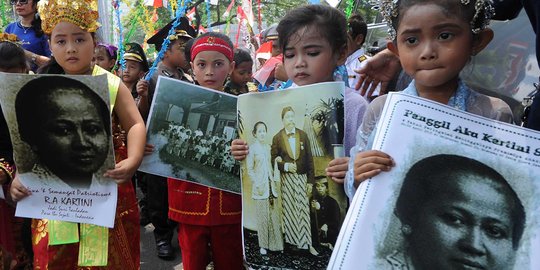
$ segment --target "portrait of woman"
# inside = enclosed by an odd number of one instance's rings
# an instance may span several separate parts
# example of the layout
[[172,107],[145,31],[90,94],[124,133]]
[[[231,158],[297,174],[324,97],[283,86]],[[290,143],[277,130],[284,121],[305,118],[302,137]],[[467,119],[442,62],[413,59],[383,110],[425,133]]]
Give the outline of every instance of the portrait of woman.
[[255,202],[255,206],[257,215],[257,228],[258,240],[261,255],[267,255],[267,250],[274,251],[283,251],[283,237],[281,227],[281,223],[280,212],[277,204],[279,179],[274,178],[270,153],[270,145],[266,142],[267,126],[264,122],[259,121],[254,125],[252,134],[256,140],[250,145],[250,151],[246,159],[247,169],[248,174],[252,182],[252,198]]
[[514,190],[503,176],[492,168],[476,160],[461,156],[441,154],[427,157],[415,163],[406,174],[393,212],[401,224],[401,233],[404,241],[401,250],[396,250],[382,259],[378,264],[386,266],[379,269],[512,269],[516,258],[516,254],[525,226],[526,217],[522,202]]
[[111,134],[110,111],[105,101],[85,84],[76,80],[60,76],[47,76],[34,79],[25,84],[16,95],[15,110],[21,140],[27,143],[38,158],[30,171],[19,175],[23,179],[34,179],[46,186],[57,188],[88,188],[95,184],[101,175],[96,176],[107,158],[111,147]]

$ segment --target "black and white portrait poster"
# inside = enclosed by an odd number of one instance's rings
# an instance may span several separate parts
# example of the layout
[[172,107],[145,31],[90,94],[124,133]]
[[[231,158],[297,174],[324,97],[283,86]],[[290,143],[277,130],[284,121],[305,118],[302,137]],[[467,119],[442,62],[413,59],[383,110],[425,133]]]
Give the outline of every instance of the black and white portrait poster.
[[147,123],[147,141],[155,147],[151,155],[145,156],[139,170],[156,175],[188,181],[215,188],[240,194],[240,186],[239,175],[240,167],[239,163],[233,159],[230,149],[232,140],[236,138],[236,106],[237,100],[235,96],[181,81],[159,76]]
[[339,244],[334,250],[328,269],[540,269],[539,247],[540,197],[540,133],[478,116],[427,100],[393,92],[388,98],[378,125],[373,147],[390,155],[397,164],[390,170],[362,183],[354,198],[338,239]]
[[25,75],[0,73],[0,101],[9,129],[14,150],[14,157],[18,175],[23,184],[32,194],[17,203],[16,216],[86,223],[109,227],[113,227],[117,200],[117,185],[113,180],[102,176],[106,170],[114,168],[114,157],[111,130],[111,110],[109,104],[109,94],[106,76]]
[[271,92],[245,94],[238,97],[238,129],[240,138],[249,144],[249,153],[242,165],[243,230],[244,252],[248,265],[254,269],[325,269],[336,241],[346,210],[346,200],[342,187],[326,177],[325,169],[332,158],[343,156],[343,83],[331,82]]

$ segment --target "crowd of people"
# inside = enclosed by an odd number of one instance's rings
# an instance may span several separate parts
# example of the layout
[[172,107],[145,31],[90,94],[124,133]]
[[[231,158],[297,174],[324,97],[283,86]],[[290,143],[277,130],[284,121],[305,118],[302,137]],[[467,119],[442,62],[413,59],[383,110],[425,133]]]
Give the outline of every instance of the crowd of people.
[[[371,149],[373,138],[386,98],[389,82],[404,74],[412,80],[402,92],[421,97],[495,120],[512,123],[514,119],[510,107],[500,99],[478,93],[461,81],[459,73],[472,58],[488,45],[494,35],[488,24],[491,19],[512,19],[522,8],[526,11],[536,32],[540,26],[540,4],[531,0],[512,1],[464,0],[459,1],[421,0],[378,1],[382,16],[389,26],[390,39],[386,49],[371,57],[363,49],[368,27],[360,14],[354,14],[347,19],[343,12],[325,5],[304,5],[288,11],[276,26],[264,32],[259,43],[271,42],[272,54],[264,59],[253,59],[248,51],[234,47],[229,37],[216,31],[198,35],[185,16],[174,30],[172,21],[145,42],[161,50],[162,44],[169,44],[151,77],[146,80],[149,64],[141,44],[126,43],[123,59],[118,59],[118,49],[113,45],[101,43],[96,33],[99,26],[96,0],[11,0],[19,19],[7,26],[0,42],[0,72],[106,76],[111,97],[112,134],[99,134],[112,138],[117,165],[103,175],[119,184],[114,228],[108,229],[108,250],[105,262],[83,266],[92,269],[140,269],[140,225],[153,224],[157,256],[168,260],[176,255],[171,243],[173,230],[177,230],[184,269],[204,269],[211,261],[216,269],[244,269],[242,241],[242,200],[240,195],[176,179],[136,172],[144,155],[154,151],[154,146],[146,143],[145,126],[156,88],[158,75],[197,84],[203,87],[236,95],[259,91],[270,91],[332,81],[342,81],[345,85],[345,157],[337,157],[328,163],[325,177],[315,177],[307,134],[295,127],[293,108],[284,107],[281,116],[283,127],[272,139],[271,145],[265,138],[267,127],[262,121],[253,127],[253,144],[237,138],[231,141],[190,128],[184,123],[169,123],[169,128],[160,132],[168,139],[167,154],[235,173],[234,160],[246,160],[251,180],[264,188],[263,192],[253,191],[252,196],[262,221],[257,224],[261,256],[268,251],[283,250],[285,243],[303,252],[316,256],[321,245],[332,247],[337,239],[339,208],[328,192],[328,179],[342,186],[350,200],[362,182],[382,172],[392,170],[397,162],[385,152]],[[0,199],[0,269],[79,269],[83,267],[80,258],[93,249],[80,243],[51,244],[54,228],[63,222],[44,219],[25,219],[13,216],[16,203],[32,195],[19,179],[13,158],[13,149],[6,119],[0,114],[0,180],[6,199]],[[540,130],[539,93],[535,93],[526,120],[525,127]],[[42,161],[58,178],[69,177],[69,160],[56,165],[51,157]],[[400,267],[436,269],[440,261],[407,261]],[[284,205],[280,217],[272,201],[278,195],[290,203]],[[56,116],[43,112],[33,128],[44,129],[43,123]],[[253,76],[254,66],[271,71],[265,76]],[[513,198],[505,200],[516,204],[500,210],[517,211],[519,202]],[[144,197],[137,202],[134,182],[143,190]],[[481,252],[468,248],[459,251],[475,257]],[[57,96],[68,95],[68,90],[51,87]],[[297,153],[286,150],[302,143],[307,146]],[[495,176],[497,183],[513,194],[512,188]],[[509,222],[507,230],[520,230],[519,225]],[[415,231],[415,220],[402,220]],[[520,240],[520,233],[510,248],[515,251]],[[416,250],[405,250],[405,256],[415,256]],[[277,220],[282,220],[283,226],[268,226]],[[44,97],[41,102],[48,105],[56,103]],[[539,38],[537,34],[537,56],[540,60]],[[309,195],[306,185],[313,186],[314,191]],[[494,269],[502,265],[487,265],[485,269]],[[396,206],[397,214],[408,210]],[[274,185],[280,185],[281,193],[276,193]],[[67,144],[73,144],[78,139],[74,136]],[[280,172],[279,181],[273,176],[276,171]],[[50,151],[38,146],[35,151]]]
[[232,140],[227,138],[225,133],[220,137],[216,135],[205,134],[199,129],[192,131],[189,126],[185,127],[181,124],[177,124],[171,121],[169,128],[160,132],[167,140],[164,147],[165,151],[175,159],[188,159],[199,163],[204,166],[210,166],[228,173],[239,174],[239,170],[238,165],[232,157],[230,149]]

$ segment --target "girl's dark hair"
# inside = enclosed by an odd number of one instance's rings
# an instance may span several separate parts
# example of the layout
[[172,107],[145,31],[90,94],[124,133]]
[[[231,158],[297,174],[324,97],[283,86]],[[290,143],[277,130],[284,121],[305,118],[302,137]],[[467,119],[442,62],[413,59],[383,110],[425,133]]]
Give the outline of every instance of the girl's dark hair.
[[443,11],[448,17],[454,17],[459,16],[471,26],[471,29],[475,28],[479,28],[485,24],[486,18],[486,11],[484,7],[479,13],[478,18],[473,23],[472,21],[474,16],[476,12],[475,5],[478,0],[472,0],[469,4],[465,5],[460,2],[462,1],[450,0],[400,0],[397,2],[398,8],[398,17],[392,17],[392,25],[395,31],[397,32],[400,22],[404,13],[411,7],[415,5],[430,4],[434,4],[440,7]]
[[361,34],[364,36],[364,40],[365,40],[367,33],[367,25],[363,17],[359,14],[353,14],[348,20],[348,32],[350,36],[354,39],[355,38],[359,35]]
[[15,108],[18,126],[21,139],[31,145],[35,143],[39,132],[35,132],[39,125],[35,122],[39,119],[34,115],[35,108],[43,107],[43,101],[52,93],[58,90],[64,90],[77,91],[82,90],[84,95],[89,98],[96,107],[104,126],[105,131],[110,135],[110,114],[109,109],[104,100],[84,83],[64,76],[43,76],[32,80],[25,84],[17,94],[15,102]]
[[419,217],[420,209],[436,200],[440,200],[437,196],[448,192],[444,183],[448,183],[460,176],[479,176],[479,180],[481,179],[497,185],[497,190],[503,195],[510,200],[511,211],[510,215],[514,226],[512,233],[512,238],[514,249],[517,249],[524,230],[526,218],[524,208],[517,194],[509,184],[504,177],[492,168],[476,160],[462,156],[454,155],[441,154],[425,158],[417,162],[410,168],[405,177],[395,207],[395,214],[403,224],[414,226]]
[[234,50],[234,61],[236,66],[244,62],[253,62],[253,60],[251,57],[251,56],[247,50],[239,48],[238,48]]
[[[41,26],[41,19],[38,13],[36,12],[33,21],[32,19],[31,28],[34,30],[36,37],[40,38],[41,37],[45,34],[44,33]],[[34,6],[37,6],[37,3],[40,1],[38,0],[34,0],[33,3]]]
[[291,37],[300,30],[305,27],[312,27],[317,30],[322,37],[328,41],[333,51],[338,52],[343,46],[347,44],[347,25],[345,15],[339,10],[329,6],[319,5],[306,5],[292,10],[278,23],[277,29],[281,51],[284,52]]
[[[45,64],[42,66],[38,68],[37,73],[40,74],[65,74],[65,73],[64,69],[60,66],[54,57],[55,56],[51,56],[49,61]],[[96,35],[94,32],[90,32],[93,42],[96,40]]]
[[264,126],[266,131],[268,130],[267,126],[264,122],[260,121],[255,123],[252,131],[252,135],[255,137],[257,130],[257,128],[259,125],[263,125]]
[[4,69],[19,68],[28,68],[27,64],[24,50],[18,45],[11,42],[5,41],[0,43],[0,68]]

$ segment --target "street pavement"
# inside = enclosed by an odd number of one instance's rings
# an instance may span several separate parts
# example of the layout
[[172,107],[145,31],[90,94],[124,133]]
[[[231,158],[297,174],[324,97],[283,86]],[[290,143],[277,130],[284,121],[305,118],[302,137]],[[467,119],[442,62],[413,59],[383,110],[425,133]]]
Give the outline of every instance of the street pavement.
[[141,240],[140,244],[141,250],[141,261],[140,270],[182,270],[181,256],[179,248],[176,232],[173,237],[172,245],[174,249],[175,253],[174,259],[170,260],[164,260],[157,257],[156,248],[153,232],[154,227],[150,224],[144,227],[141,226],[141,232],[140,230]]

